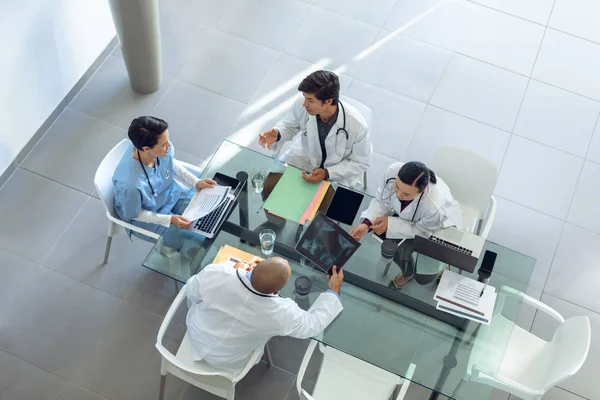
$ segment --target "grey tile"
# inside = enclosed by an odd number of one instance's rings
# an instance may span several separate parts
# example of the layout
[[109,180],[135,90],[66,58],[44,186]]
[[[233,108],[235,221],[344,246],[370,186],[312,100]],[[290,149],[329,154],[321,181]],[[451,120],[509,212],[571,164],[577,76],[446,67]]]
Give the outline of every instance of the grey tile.
[[47,132],[23,162],[22,167],[89,194],[93,193],[94,187],[93,179],[97,168],[103,158],[113,146],[126,137],[126,131],[117,127],[70,109],[66,109]]
[[124,62],[120,52],[115,55],[111,55],[99,69],[76,97],[70,105],[71,108],[123,128],[127,129],[134,118],[143,115],[151,115],[153,109],[164,95],[174,80],[170,75],[163,74],[163,82],[161,87],[158,91],[151,94],[140,94],[133,91],[130,85]]
[[189,154],[202,159],[208,158],[217,148],[222,139],[228,135],[237,118],[243,111],[245,104],[198,87],[194,85],[177,80],[164,98],[156,108],[153,113],[158,117],[165,119],[170,125],[169,130],[172,140],[177,149],[182,149]]
[[[162,318],[123,301],[115,317],[106,327],[90,351],[72,381],[79,386],[112,400],[144,400],[158,398],[158,392],[160,380],[160,355],[155,347],[156,337]],[[183,329],[179,329],[165,338],[164,344],[175,351],[185,333]],[[183,384],[179,379],[168,379],[167,386],[170,393],[180,391]]]
[[295,0],[239,0],[233,2],[224,15],[217,23],[217,28],[237,36],[269,47],[278,50],[282,51],[290,40],[310,8],[308,4]]
[[[286,399],[287,400],[301,400],[298,392],[296,386],[296,382],[295,380]],[[314,390],[315,384],[316,383],[312,382],[303,381],[301,385],[302,389],[309,393],[311,395]]]
[[[138,274],[135,282],[126,296],[124,300],[130,303],[161,316],[164,316],[172,303],[179,290],[175,285],[176,281],[172,279],[146,268],[142,267]],[[179,321],[184,322],[185,318]],[[182,309],[185,307],[182,304]]]
[[[559,387],[587,399],[595,399],[600,398],[600,389],[597,385],[591,384],[598,378],[597,369],[600,364],[600,337],[594,333],[600,331],[600,315],[589,310],[546,293],[542,295],[541,301],[556,310],[566,319],[577,316],[587,316],[590,320],[592,336],[590,350],[587,358],[583,366],[574,376],[559,384]],[[559,322],[538,310],[531,332],[534,334],[547,341],[551,340]],[[560,392],[556,396],[564,395],[564,397],[554,397],[558,399],[572,399],[564,393]]]
[[[311,339],[302,340],[290,337],[273,337],[269,344],[274,365],[292,374],[297,375],[299,371],[300,365],[304,357],[306,350]],[[322,361],[322,352],[315,350],[310,360],[305,373],[304,380],[310,382],[315,382],[319,372]]]
[[74,216],[81,208],[89,196],[28,171],[18,168],[0,190],[0,246],[6,249],[36,261],[41,262],[68,226]]
[[295,378],[295,376],[278,368],[270,367],[265,363],[261,362],[252,368],[246,377],[237,384],[236,389],[236,397],[240,400],[261,400],[268,399],[279,400],[284,400],[289,392]]
[[274,50],[219,31],[207,31],[200,41],[203,45],[186,65],[178,77],[185,81],[248,104],[261,83],[277,59],[280,53]]
[[113,236],[109,263],[102,265],[104,255],[108,224],[104,208],[99,200],[91,197],[52,250],[44,259],[43,264],[55,270],[119,298],[123,298],[135,281],[142,268],[142,263],[153,245],[137,239],[131,240],[124,234]]
[[597,267],[597,261],[600,254],[600,235],[570,224],[566,223],[551,267],[544,291],[553,295],[600,313],[600,300],[597,295],[597,288],[590,282],[597,282],[599,274]]
[[[557,387],[554,387],[547,392],[543,397],[543,400],[586,400],[586,399],[570,392],[564,390]],[[515,396],[511,395],[509,400],[519,400],[519,398]]]
[[[41,266],[35,267],[22,261],[10,262],[0,268],[0,272],[8,278],[1,280],[4,286],[9,286],[21,281],[21,294],[16,296],[10,302],[0,305],[3,318],[3,328],[0,332],[0,349],[16,356],[47,371],[66,379],[71,378],[98,336],[115,314],[119,304],[119,300],[109,295]],[[24,265],[24,269],[16,274],[6,270]],[[8,280],[16,275],[12,282]]]
[[105,398],[76,386],[70,383],[59,399],[60,400],[106,400]]
[[310,61],[321,64],[328,69],[333,69],[342,65],[346,65],[372,44],[378,32],[379,28],[349,17],[343,16],[337,13],[327,11],[317,7],[313,7],[286,48],[285,53]]
[[58,399],[66,384],[65,381],[47,372],[6,353],[0,351],[0,399],[5,400],[54,400]]

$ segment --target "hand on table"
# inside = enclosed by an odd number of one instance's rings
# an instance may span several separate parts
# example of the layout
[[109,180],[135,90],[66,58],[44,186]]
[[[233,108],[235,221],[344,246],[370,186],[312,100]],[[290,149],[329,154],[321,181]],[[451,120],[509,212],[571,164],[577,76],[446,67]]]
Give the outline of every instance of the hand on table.
[[349,233],[353,238],[360,241],[369,231],[369,226],[363,223],[361,223],[361,224],[353,228],[352,229]]
[[319,169],[314,170],[311,174],[307,174],[307,173],[303,171],[302,174],[302,178],[306,181],[312,183],[317,183],[322,181],[326,179],[327,175],[325,169],[317,168]]
[[206,188],[212,188],[216,186],[216,182],[214,180],[210,179],[200,179],[196,184],[196,190],[200,191],[201,189]]
[[387,232],[388,224],[388,217],[386,216],[384,217],[380,217],[376,219],[373,223],[371,227],[376,234],[379,235],[383,234],[383,233]]
[[330,289],[338,294],[340,294],[341,287],[343,282],[344,275],[342,269],[338,269],[335,265],[332,268],[332,275],[328,277],[329,281],[329,289]]
[[191,226],[192,222],[182,216],[178,215],[173,215],[170,220],[171,224],[181,229],[187,229]]
[[272,150],[272,144],[276,142],[279,134],[278,130],[274,128],[271,129],[263,132],[259,135],[259,143],[263,148],[268,146],[269,150]]

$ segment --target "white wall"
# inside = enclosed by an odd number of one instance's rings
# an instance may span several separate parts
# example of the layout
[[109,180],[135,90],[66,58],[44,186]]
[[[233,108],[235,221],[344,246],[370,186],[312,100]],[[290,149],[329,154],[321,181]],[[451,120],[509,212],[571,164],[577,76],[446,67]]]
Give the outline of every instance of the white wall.
[[42,124],[111,41],[115,33],[107,0],[0,0],[0,176]]

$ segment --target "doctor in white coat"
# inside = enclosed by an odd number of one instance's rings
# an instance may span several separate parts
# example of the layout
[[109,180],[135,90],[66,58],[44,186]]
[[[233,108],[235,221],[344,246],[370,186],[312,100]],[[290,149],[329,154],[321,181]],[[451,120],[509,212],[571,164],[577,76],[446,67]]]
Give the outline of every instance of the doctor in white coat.
[[406,239],[400,247],[394,258],[403,271],[390,282],[390,287],[394,289],[400,289],[416,275],[417,283],[427,283],[434,279],[438,274],[420,274],[415,270],[412,262],[413,242],[415,235],[428,236],[437,230],[454,226],[460,228],[462,224],[462,214],[458,203],[453,197],[448,186],[428,168],[423,163],[413,161],[405,164],[401,162],[394,163],[387,168],[375,197],[371,202],[369,208],[362,213],[363,222],[352,229],[350,234],[359,241],[371,230],[388,239]]
[[283,288],[291,276],[291,270],[288,262],[280,258],[272,258],[256,264],[252,272],[246,272],[246,268],[235,268],[230,265],[218,264],[209,265],[187,281],[187,296],[189,308],[187,319],[188,333],[192,347],[192,356],[194,360],[203,360],[215,367],[236,374],[242,371],[257,348],[263,349],[268,340],[273,336],[291,336],[297,338],[309,338],[324,330],[342,310],[340,291],[343,279],[343,272],[334,268],[334,272],[329,281],[329,290],[321,294],[307,312],[302,309],[291,299],[281,297],[276,293]]
[[372,149],[368,127],[363,116],[354,107],[339,100],[339,79],[335,73],[328,71],[316,71],[307,76],[298,87],[302,94],[288,112],[284,119],[277,123],[275,127],[259,135],[259,144],[277,152],[284,142],[296,139],[289,150],[279,159],[309,173],[303,173],[304,180],[315,183],[327,179],[349,186],[356,182],[369,167]]

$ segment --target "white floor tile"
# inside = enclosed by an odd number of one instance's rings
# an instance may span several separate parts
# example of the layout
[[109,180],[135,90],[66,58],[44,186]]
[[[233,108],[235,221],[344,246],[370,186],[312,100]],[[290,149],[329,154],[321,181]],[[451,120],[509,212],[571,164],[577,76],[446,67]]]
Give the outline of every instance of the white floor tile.
[[301,25],[285,50],[285,53],[320,64],[329,69],[334,69],[349,62],[360,53],[370,47],[378,32],[379,28],[352,18],[319,8],[314,6]]
[[[592,336],[590,350],[587,358],[583,366],[574,376],[559,384],[557,387],[565,390],[552,389],[543,399],[558,400],[572,400],[595,399],[600,398],[600,389],[597,385],[593,384],[597,379],[597,366],[600,365],[600,337],[596,334],[600,329],[600,315],[544,292],[541,301],[558,311],[563,317],[568,318],[579,316],[587,316],[590,320]],[[551,340],[554,333],[558,325],[558,321],[543,313],[538,311],[532,330],[533,333],[547,341]],[[566,285],[570,277],[562,276]],[[573,393],[577,394],[578,396],[571,395]]]
[[555,29],[596,42],[600,42],[600,28],[597,17],[600,13],[600,2],[593,0],[556,0],[548,26]]
[[517,136],[512,136],[497,184],[495,193],[502,197],[563,220],[566,216],[583,163],[582,159],[563,152]]
[[233,0],[227,11],[217,24],[217,28],[243,38],[269,47],[278,50],[283,50],[289,42],[305,16],[309,11],[310,5],[304,2],[295,0]]
[[431,100],[431,104],[506,130],[512,131],[526,87],[528,78],[461,55],[455,54],[452,58],[437,87]]
[[277,59],[280,53],[274,50],[222,32],[206,30],[206,36],[202,38],[203,45],[187,64],[179,75],[180,79],[212,91],[243,102],[248,103]]
[[474,0],[475,2],[507,13],[513,15],[544,25],[546,25],[552,11],[554,0],[529,0],[525,1],[521,0]]
[[374,151],[371,158],[371,165],[367,173],[367,181],[368,183],[366,192],[370,194],[371,196],[375,196],[378,188],[382,181],[384,174],[389,166],[396,162],[400,159],[389,157]]
[[534,78],[600,101],[600,82],[597,78],[598,70],[600,70],[600,45],[551,29],[547,29],[538,57],[532,76]]
[[317,0],[312,2],[315,5],[359,20],[376,26],[382,26],[386,20],[396,0]]
[[534,288],[543,290],[560,236],[563,225],[562,221],[496,196],[497,204],[497,214],[492,229],[488,238],[491,241],[529,256],[537,260],[529,285]]
[[537,24],[484,7],[477,7],[470,19],[469,23],[456,50],[458,52],[495,65],[529,76],[532,70],[545,28]]
[[375,151],[393,158],[400,158],[418,126],[426,104],[410,98],[403,96],[358,80],[354,80],[345,94],[349,97],[360,101],[372,110],[372,124],[369,128],[374,150]]
[[164,119],[170,124],[169,131],[175,147],[201,159],[207,159],[217,147],[221,140],[228,135],[236,120],[245,107],[244,103],[239,102],[184,82],[177,80],[173,86],[153,112],[156,116]]
[[[546,393],[543,398],[545,400],[586,400],[584,398],[572,393],[558,387],[554,387],[547,392]],[[511,395],[510,400],[519,400],[519,398]]]
[[515,128],[514,133],[545,144],[585,158],[600,110],[600,103],[531,79],[528,87]]
[[596,127],[589,147],[587,155],[587,159],[595,162],[600,163],[600,127],[596,122]]
[[70,108],[126,129],[130,126],[132,120],[142,115],[151,115],[153,109],[167,91],[173,82],[172,76],[164,74],[161,89],[151,94],[140,94],[132,91],[122,55],[118,52],[109,57],[96,72],[93,77],[76,96],[70,104]]
[[364,58],[351,67],[348,73],[362,80],[387,89],[425,102],[429,100],[450,58],[450,53],[446,51],[423,42],[384,30],[377,35],[376,45]]
[[398,0],[391,12],[385,24],[385,29],[395,32],[450,50],[454,50],[462,37],[465,28],[475,6],[471,2],[460,0]]
[[428,162],[437,148],[442,145],[449,145],[464,148],[472,151],[479,155],[484,157],[495,163],[499,171],[509,140],[510,134],[505,131],[495,128],[430,105],[425,111],[421,120],[419,127],[402,158],[404,160],[420,160],[424,162]]
[[160,7],[161,11],[166,11],[170,13],[188,18],[207,26],[215,26],[220,19],[226,14],[234,2],[236,0],[159,0]]
[[600,186],[596,184],[600,175],[600,165],[589,161],[586,161],[583,167],[577,188],[573,200],[567,220],[572,223],[588,229],[600,234],[600,212],[598,212],[598,204],[600,204]]

